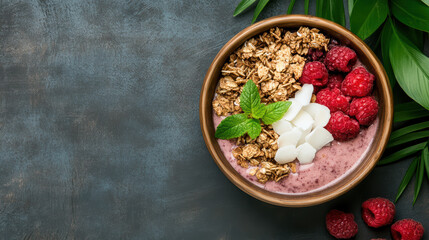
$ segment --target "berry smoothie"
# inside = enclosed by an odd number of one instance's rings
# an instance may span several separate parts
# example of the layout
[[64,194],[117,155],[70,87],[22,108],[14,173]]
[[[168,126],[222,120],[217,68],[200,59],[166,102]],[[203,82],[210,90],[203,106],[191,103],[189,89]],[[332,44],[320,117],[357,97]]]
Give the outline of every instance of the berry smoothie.
[[[330,145],[323,148],[317,152],[313,163],[305,165],[301,165],[296,161],[298,167],[296,173],[292,173],[287,177],[282,179],[278,182],[273,181],[269,181],[264,184],[260,183],[255,176],[248,174],[252,167],[244,168],[238,165],[236,159],[232,156],[232,151],[236,146],[234,141],[218,139],[219,146],[227,159],[234,169],[245,178],[256,185],[269,191],[285,194],[295,194],[306,193],[312,191],[319,191],[339,181],[355,169],[365,156],[375,136],[378,126],[378,117],[371,125],[366,128],[361,129],[358,136],[351,140],[343,142],[337,141],[333,141]],[[214,126],[217,127],[223,118],[213,113]]]

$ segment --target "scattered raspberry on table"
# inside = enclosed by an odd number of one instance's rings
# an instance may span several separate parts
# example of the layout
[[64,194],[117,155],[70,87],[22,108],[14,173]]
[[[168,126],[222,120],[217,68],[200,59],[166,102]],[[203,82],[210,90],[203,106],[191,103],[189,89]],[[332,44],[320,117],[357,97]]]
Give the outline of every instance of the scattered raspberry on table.
[[398,221],[391,226],[391,233],[394,240],[418,240],[422,239],[424,233],[424,229],[421,223],[418,222],[412,219],[404,219]]
[[387,199],[378,197],[380,198],[372,198],[365,201],[362,205],[362,218],[367,225],[371,227],[377,228],[388,225],[392,223],[395,215],[395,206],[392,202]]
[[350,213],[345,213],[341,211],[333,209],[326,216],[326,226],[329,233],[333,236],[338,239],[347,239],[351,238],[356,235],[358,231],[358,227],[356,222],[354,220],[354,215]]

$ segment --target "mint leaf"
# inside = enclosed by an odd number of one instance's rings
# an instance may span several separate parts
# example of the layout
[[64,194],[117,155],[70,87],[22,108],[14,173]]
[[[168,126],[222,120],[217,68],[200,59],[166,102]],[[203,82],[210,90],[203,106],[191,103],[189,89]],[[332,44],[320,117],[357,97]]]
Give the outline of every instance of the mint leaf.
[[257,138],[260,135],[262,128],[260,124],[260,120],[256,119],[249,119],[252,120],[248,122],[247,127],[247,132],[249,136],[253,139]]
[[291,102],[287,101],[280,101],[278,102],[277,102],[266,105],[266,112],[262,119],[265,124],[271,124],[281,119],[287,111],[289,107],[291,104]]
[[218,126],[216,130],[215,135],[216,138],[225,139],[229,139],[236,138],[240,136],[241,136],[247,132],[247,125],[250,120],[251,122],[251,119],[247,118],[246,114],[235,114],[237,115],[233,115],[229,116],[223,120],[221,122]]
[[256,108],[252,109],[252,117],[256,119],[262,118],[265,115],[266,111],[266,105],[262,103],[260,103]]
[[215,137],[221,139],[230,139],[239,137],[243,135],[247,132],[252,139],[258,137],[261,131],[260,121],[257,119],[251,119],[247,118],[246,114],[235,114],[237,115],[232,115],[226,118],[221,122],[217,128],[215,133]]
[[259,111],[258,108],[260,108],[260,103],[261,101],[259,93],[258,88],[255,83],[251,80],[248,80],[244,86],[242,92],[240,96],[240,106],[245,113],[248,114],[254,114],[258,115]]

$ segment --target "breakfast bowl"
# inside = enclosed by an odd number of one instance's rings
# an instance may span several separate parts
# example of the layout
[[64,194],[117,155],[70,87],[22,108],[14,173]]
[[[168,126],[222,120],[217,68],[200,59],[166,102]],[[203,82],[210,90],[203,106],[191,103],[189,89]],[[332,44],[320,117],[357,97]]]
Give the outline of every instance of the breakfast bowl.
[[[200,123],[204,139],[208,149],[218,167],[230,181],[243,191],[258,199],[271,204],[288,207],[302,207],[320,204],[335,198],[345,193],[354,187],[368,175],[381,157],[389,138],[392,126],[393,112],[393,103],[391,90],[385,70],[376,56],[362,40],[345,28],[333,22],[313,16],[297,15],[284,15],[271,18],[247,27],[226,43],[216,56],[208,70],[203,83],[200,98]],[[312,178],[310,165],[288,163],[280,166],[286,168],[287,174],[277,178],[270,176],[272,181],[267,184],[268,179],[262,179],[254,177],[256,170],[260,171],[264,167],[252,168],[252,165],[275,165],[268,162],[244,163],[241,170],[235,163],[231,162],[232,153],[223,151],[220,142],[215,137],[216,126],[220,118],[216,115],[213,105],[220,79],[229,70],[223,68],[226,63],[234,61],[231,55],[241,47],[253,47],[252,42],[248,43],[249,39],[260,38],[262,42],[262,34],[270,30],[275,39],[277,32],[297,31],[294,36],[300,39],[302,26],[310,34],[318,37],[319,31],[326,35],[320,35],[327,53],[328,43],[332,44],[333,38],[338,46],[346,46],[354,51],[357,58],[357,64],[364,66],[365,70],[373,75],[373,86],[370,98],[376,99],[378,107],[373,125],[360,127],[357,138],[365,136],[366,142],[362,140],[358,143],[334,141],[335,148],[340,149],[365,142],[364,149],[356,154],[360,154],[357,160],[343,169],[340,175],[311,189],[303,190],[285,190],[279,191],[275,189],[287,189],[289,175],[295,178],[301,174],[301,169],[304,176],[306,171],[308,179]],[[284,63],[277,66],[279,71],[278,76],[290,76],[291,82],[299,82],[305,62],[293,65],[299,67],[301,72],[287,75],[284,69]],[[337,157],[331,155],[331,145],[321,149],[321,153],[317,152],[314,164],[317,165],[317,161],[322,162],[321,158],[336,159]],[[330,170],[331,164],[319,165],[321,175],[327,175],[331,172],[336,172],[337,168]],[[342,154],[345,159],[349,154],[352,159],[354,149],[349,147]],[[233,86],[238,94],[242,89],[231,80]],[[298,89],[304,89],[302,84],[291,84]],[[231,104],[232,108],[238,109],[239,101]],[[348,101],[352,102],[360,97],[347,97]],[[269,153],[264,149],[266,155],[273,157],[276,152]],[[308,55],[308,51],[300,49],[296,51]],[[269,126],[270,132],[278,132],[273,127]],[[280,46],[274,47],[270,51],[280,50]],[[264,68],[255,69],[260,75]],[[288,50],[290,56],[290,49],[287,45],[283,50]],[[242,81],[247,77],[244,75],[238,79]],[[250,177],[244,177],[253,169]],[[268,73],[271,78],[275,74]],[[315,89],[311,100],[315,97]],[[292,62],[285,64],[291,66]],[[278,84],[274,87],[280,89]],[[278,140],[279,135],[274,134]],[[297,55],[297,58],[305,59]],[[263,152],[257,149],[263,156]],[[320,179],[314,179],[317,183]],[[296,171],[295,166],[300,169]],[[278,149],[277,144],[274,150]],[[283,70],[283,75],[279,72]],[[268,83],[263,84],[268,87]],[[235,144],[231,140],[231,145]],[[265,73],[269,72],[268,68]]]

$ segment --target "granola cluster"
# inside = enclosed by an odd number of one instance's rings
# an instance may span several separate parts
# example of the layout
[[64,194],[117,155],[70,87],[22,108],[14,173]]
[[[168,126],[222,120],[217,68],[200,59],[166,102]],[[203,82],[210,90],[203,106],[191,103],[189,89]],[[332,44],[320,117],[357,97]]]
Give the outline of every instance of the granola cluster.
[[[262,102],[267,104],[273,102],[284,101],[293,96],[295,92],[301,88],[301,84],[297,81],[301,76],[306,60],[306,56],[310,49],[327,50],[329,41],[318,29],[302,27],[296,32],[291,32],[277,27],[248,40],[230,56],[229,61],[224,64],[218,86],[216,90],[216,96],[212,103],[214,111],[218,116],[226,116],[241,113],[239,97],[245,83],[251,78],[258,87]],[[237,139],[237,148],[233,149],[233,154],[240,166],[246,168],[250,165],[256,167],[250,170],[250,175],[255,175],[260,182],[264,183],[269,180],[279,181],[290,173],[296,171],[295,163],[279,164],[274,161],[274,157],[278,148],[277,144],[278,134],[274,132],[271,125],[262,125],[263,129],[259,137],[253,140],[246,135]]]

